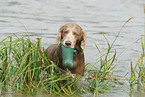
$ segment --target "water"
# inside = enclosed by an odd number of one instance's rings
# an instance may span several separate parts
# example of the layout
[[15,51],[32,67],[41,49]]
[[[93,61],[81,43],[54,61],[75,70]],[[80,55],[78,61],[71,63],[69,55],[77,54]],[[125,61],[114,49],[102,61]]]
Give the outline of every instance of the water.
[[[0,3],[0,40],[13,33],[19,32],[20,33],[25,32],[29,32],[32,40],[38,37],[42,37],[42,46],[46,47],[51,44],[56,42],[57,33],[60,26],[69,22],[75,22],[81,26],[86,32],[87,36],[87,44],[85,50],[85,55],[86,63],[90,63],[93,64],[97,58],[96,54],[98,53],[94,43],[98,45],[101,50],[107,47],[107,43],[104,38],[101,32],[104,32],[106,36],[110,43],[112,43],[120,29],[127,19],[134,17],[131,21],[128,22],[121,32],[114,45],[117,50],[117,55],[126,48],[127,48],[122,55],[118,57],[118,61],[122,61],[116,66],[116,70],[120,70],[119,75],[124,75],[128,69],[128,65],[130,60],[136,61],[141,53],[141,41],[135,42],[136,40],[143,36],[144,32],[144,21],[143,4],[142,0],[85,0],[76,0],[78,1],[72,0],[32,0],[1,0]],[[117,93],[113,93],[101,94],[101,96],[105,96],[109,97],[113,96],[120,95],[120,97],[129,97],[129,91],[125,87],[121,87],[121,88]],[[84,96],[92,95],[90,94],[85,94]]]

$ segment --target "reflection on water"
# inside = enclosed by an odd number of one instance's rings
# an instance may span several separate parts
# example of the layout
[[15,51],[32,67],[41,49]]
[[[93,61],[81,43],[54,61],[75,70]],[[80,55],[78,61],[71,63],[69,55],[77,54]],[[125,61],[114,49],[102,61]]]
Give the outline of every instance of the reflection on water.
[[[121,71],[120,75],[124,75],[128,68],[128,61],[126,62],[125,60],[135,60],[139,57],[137,57],[141,51],[141,47],[140,42],[134,42],[138,39],[143,35],[144,29],[144,25],[143,23],[144,19],[143,8],[142,4],[143,4],[142,0],[85,0],[77,0],[77,2],[74,0],[18,0],[1,0],[0,3],[0,40],[9,35],[13,33],[20,32],[29,32],[32,39],[38,37],[42,37],[42,46],[46,47],[56,41],[57,32],[60,26],[69,22],[75,22],[79,24],[86,32],[87,36],[87,43],[85,51],[86,63],[94,63],[97,57],[96,54],[98,53],[95,47],[94,42],[98,45],[100,49],[106,48],[106,42],[102,34],[102,31],[111,43],[115,38],[121,27],[128,18],[134,17],[123,29],[120,35],[115,43],[114,47],[117,48],[117,52],[118,54],[122,51],[127,47],[123,54],[117,59],[121,61],[117,67],[116,65],[116,69]],[[124,93],[120,92],[124,95],[129,94],[122,92]]]

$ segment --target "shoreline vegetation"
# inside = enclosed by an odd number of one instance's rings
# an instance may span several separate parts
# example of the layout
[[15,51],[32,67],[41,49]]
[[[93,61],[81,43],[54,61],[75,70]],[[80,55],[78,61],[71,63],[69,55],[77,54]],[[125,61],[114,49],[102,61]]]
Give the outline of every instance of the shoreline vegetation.
[[[101,93],[106,93],[111,92],[111,88],[115,85],[125,85],[129,86],[131,91],[135,89],[144,93],[145,93],[145,49],[144,40],[143,42],[144,37],[140,38],[142,46],[142,52],[139,59],[134,64],[131,60],[130,64],[129,62],[130,68],[126,75],[122,76],[115,75],[116,72],[120,72],[114,69],[118,62],[116,62],[117,54],[116,50],[113,46],[117,38],[122,30],[125,26],[127,22],[128,22],[133,18],[129,18],[124,24],[121,28],[117,35],[112,44],[111,45],[109,41],[103,33],[102,34],[104,37],[107,43],[108,48],[101,50],[99,48],[97,44],[95,44],[96,48],[98,51],[98,55],[99,57],[94,64],[86,64],[86,68],[85,73],[86,74],[84,82],[88,83],[85,87],[80,84],[82,81],[80,82],[81,78],[79,78],[72,74],[66,75],[65,71],[64,71],[57,67],[57,65],[52,62],[45,56],[39,51],[40,47],[35,45],[39,45],[41,38],[36,42],[32,42],[27,34],[27,32],[25,36],[20,37],[16,34],[7,37],[0,42],[0,95],[5,95],[5,91],[10,91],[16,93],[23,93],[27,95],[35,95],[40,92],[40,93],[45,94],[46,93],[50,95],[67,96],[76,96],[81,95],[85,93],[90,92],[94,95],[94,97],[99,95]],[[44,47],[42,47],[43,53],[44,51]],[[127,79],[126,76],[130,76]],[[92,67],[88,66],[91,65]]]

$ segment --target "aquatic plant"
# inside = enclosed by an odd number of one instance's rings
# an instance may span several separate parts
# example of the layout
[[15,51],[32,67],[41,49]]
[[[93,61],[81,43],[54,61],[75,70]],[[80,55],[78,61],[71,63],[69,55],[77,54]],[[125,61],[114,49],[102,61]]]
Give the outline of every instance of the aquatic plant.
[[[100,56],[96,61],[96,62],[92,67],[95,69],[90,68],[88,71],[88,73],[89,73],[87,78],[86,79],[88,82],[89,80],[89,88],[94,91],[94,96],[97,95],[98,97],[99,92],[107,92],[106,90],[112,86],[110,85],[109,84],[110,81],[114,83],[116,83],[115,80],[127,80],[121,77],[117,78],[116,78],[114,74],[116,72],[120,72],[118,71],[113,70],[116,65],[117,65],[116,58],[116,51],[115,47],[113,50],[113,46],[118,37],[122,30],[128,22],[132,19],[134,18],[132,17],[128,19],[123,25],[116,36],[113,42],[110,45],[109,41],[103,33],[102,31],[102,33],[104,37],[107,42],[108,48],[104,49],[105,50],[100,50],[98,46],[96,45],[98,44],[95,44]],[[100,63],[100,67],[98,70],[98,66]],[[118,83],[120,83],[119,81]]]
[[[123,80],[120,78],[116,78],[114,74],[115,72],[119,72],[114,70],[113,71],[114,67],[118,64],[116,62],[115,64],[116,52],[115,48],[114,50],[111,50],[111,46],[109,42],[105,36],[104,36],[107,42],[108,46],[108,48],[101,51],[97,45],[96,43],[96,48],[98,49],[99,55],[100,56],[96,61],[96,62],[92,67],[88,69],[88,75],[86,79],[89,83],[89,86],[88,87],[93,91],[94,95],[98,95],[100,93],[98,92],[103,92],[103,93],[107,92],[108,89],[110,89],[111,85],[108,83],[111,82],[115,83],[115,80]],[[100,64],[100,66],[98,69],[98,65]]]
[[133,64],[132,60],[130,63],[130,71],[128,71],[126,75],[130,74],[129,83],[131,90],[132,91],[137,84],[137,90],[140,91],[144,91],[145,89],[145,60],[144,62],[145,58],[145,48],[144,50],[145,44],[144,46],[143,40],[141,40],[142,48],[142,53],[140,57],[137,61],[136,64]]
[[[2,87],[2,89],[10,89],[16,91],[14,92],[19,92],[26,91],[32,93],[37,90],[42,91],[44,91],[50,94],[56,94],[61,95],[62,92],[69,95],[75,95],[74,92],[75,92],[80,88],[76,88],[76,85],[79,79],[80,78],[74,77],[70,76],[72,75],[65,75],[67,74],[63,73],[64,71],[57,67],[57,65],[52,62],[45,56],[40,51],[39,42],[40,44],[40,39],[37,40],[39,41],[33,42],[32,42],[28,36],[29,35],[23,36],[20,39],[16,34],[9,36],[1,41],[0,44],[0,87]],[[41,49],[44,51],[44,48]],[[74,80],[72,83],[71,80]],[[75,90],[73,89],[74,87],[75,89]]]

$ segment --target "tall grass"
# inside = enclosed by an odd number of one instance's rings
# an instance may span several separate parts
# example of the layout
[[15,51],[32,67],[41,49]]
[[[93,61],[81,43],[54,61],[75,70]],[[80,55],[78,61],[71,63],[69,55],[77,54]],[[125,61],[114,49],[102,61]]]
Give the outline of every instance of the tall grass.
[[[119,72],[114,70],[113,70],[115,66],[118,63],[115,63],[116,54],[116,50],[114,49],[115,50],[111,50],[111,46],[109,42],[105,36],[104,36],[107,42],[108,46],[108,48],[101,51],[97,45],[96,46],[96,47],[98,50],[100,56],[96,61],[96,62],[93,67],[93,70],[92,67],[88,70],[88,74],[89,73],[86,79],[89,83],[89,87],[93,92],[95,97],[96,94],[98,97],[99,92],[103,92],[103,93],[107,92],[108,88],[109,90],[111,86],[109,83],[110,81],[114,83],[115,83],[115,80],[119,80],[119,78],[116,78],[114,75],[115,72]],[[100,66],[98,69],[98,65],[100,64]]]
[[131,60],[130,65],[130,71],[125,75],[130,74],[129,83],[131,90],[135,88],[136,84],[137,86],[137,90],[141,91],[145,91],[145,50],[144,46],[145,48],[143,41],[144,40],[141,40],[142,48],[142,53],[140,57],[137,61],[135,65],[134,65]]
[[[132,19],[134,18],[132,17],[128,19],[123,25],[116,36],[113,42],[110,45],[109,41],[103,33],[103,35],[105,39],[107,42],[107,46],[109,47],[103,50],[100,50],[98,46],[96,44],[96,47],[98,51],[100,56],[96,61],[96,62],[93,67],[94,68],[93,70],[91,69],[88,70],[89,73],[87,78],[85,79],[90,82],[89,87],[94,92],[94,96],[97,95],[98,97],[99,92],[106,92],[106,90],[110,87],[109,82],[112,81],[113,83],[117,83],[113,80],[126,80],[122,78],[116,78],[114,75],[115,72],[119,72],[120,71],[115,71],[114,68],[117,64],[116,59],[116,49],[114,49],[112,50],[114,44],[122,30],[128,22]],[[100,64],[100,68],[98,69],[97,67],[99,66],[96,64]],[[106,80],[108,81],[105,81]]]
[[[70,95],[74,95],[74,94],[78,88],[76,88],[76,84],[77,84],[79,78],[76,77],[72,78],[71,76],[72,75],[65,75],[58,67],[39,51],[39,46],[35,46],[40,43],[40,40],[36,42],[32,42],[28,36],[19,38],[18,36],[14,34],[15,35],[9,36],[1,41],[0,44],[0,87],[2,87],[2,89],[10,89],[19,92],[26,91],[31,93],[37,90],[49,93],[50,94],[56,94],[61,95],[59,94],[63,92],[66,94]],[[75,81],[73,82],[71,82],[72,79]],[[73,88],[75,87],[76,89],[74,90]]]

